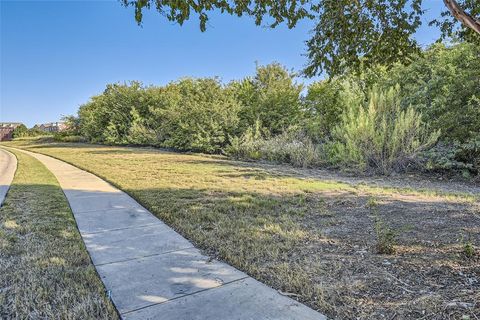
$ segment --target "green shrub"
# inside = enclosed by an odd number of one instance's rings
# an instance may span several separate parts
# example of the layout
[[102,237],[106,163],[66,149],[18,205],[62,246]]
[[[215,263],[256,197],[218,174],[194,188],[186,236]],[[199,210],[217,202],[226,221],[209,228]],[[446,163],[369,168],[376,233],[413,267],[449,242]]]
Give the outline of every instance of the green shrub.
[[87,140],[85,137],[81,136],[71,135],[66,135],[68,136],[64,136],[57,138],[55,138],[55,140],[64,142],[75,143],[80,143],[87,142]]
[[93,142],[112,144],[127,144],[150,145],[172,148],[179,150],[207,152],[212,153],[221,151],[229,142],[228,137],[237,129],[239,104],[231,91],[226,89],[217,79],[184,79],[179,81],[171,83],[164,87],[151,87],[145,88],[138,82],[108,85],[103,94],[91,98],[89,102],[81,106],[78,113],[81,134]]
[[338,79],[334,79],[321,81],[312,83],[308,88],[307,94],[304,100],[305,112],[305,117],[304,125],[309,136],[316,142],[323,142],[331,138],[333,130],[341,121],[342,115],[349,105],[356,104],[361,104],[365,99],[365,95],[359,85],[354,81],[343,79]]
[[147,125],[148,120],[140,115],[136,108],[132,108],[131,113],[132,120],[127,137],[128,143],[136,145],[158,145],[159,143],[157,135],[155,131]]
[[464,235],[465,234],[461,234],[461,238],[460,243],[461,241],[462,249],[463,253],[466,258],[472,258],[476,255],[476,251],[473,241],[472,243],[472,238],[470,234]]
[[334,78],[327,81],[311,84],[306,99],[306,107],[309,121],[305,124],[315,141],[331,135],[332,130],[341,120],[341,115],[346,109],[340,94],[347,92],[342,86],[343,82],[352,83],[361,92],[367,92],[373,85],[387,90],[394,85],[400,85],[399,99],[402,111],[410,107],[422,114],[422,120],[433,132],[441,130],[440,146],[425,163],[427,170],[438,170],[444,173],[451,171],[461,173],[466,176],[478,176],[478,159],[472,151],[471,144],[480,130],[480,47],[467,43],[457,43],[449,45],[437,44],[431,46],[407,65],[398,64],[389,70],[382,66],[375,66],[364,70],[359,74],[347,73],[338,78]]
[[308,167],[318,165],[322,161],[321,156],[321,152],[319,146],[314,144],[303,132],[296,127],[292,127],[279,135],[271,137],[266,137],[262,135],[262,131],[257,121],[256,126],[247,130],[241,137],[232,139],[232,144],[226,149],[226,153],[231,156],[238,159],[255,160],[264,160],[279,163],[288,163],[298,167]]
[[430,124],[432,130],[442,130],[440,140],[446,142],[458,141],[463,144],[480,131],[480,47],[470,43],[458,43],[453,45],[436,44],[427,49],[408,66],[398,65],[377,79],[377,83],[389,85],[400,84],[402,90],[401,95],[402,107],[412,105],[417,111],[422,113],[424,121]]
[[383,174],[387,174],[393,170],[400,170],[405,168],[411,161],[415,160],[419,152],[432,146],[436,141],[440,133],[436,132],[430,133],[421,119],[421,114],[417,112],[411,107],[402,110],[399,98],[399,86],[384,91],[374,88],[371,93],[369,102],[367,106],[351,104],[342,115],[341,123],[334,128],[333,135],[333,141],[327,146],[331,162],[345,166],[354,166],[361,170],[372,169]]
[[261,147],[260,151],[263,159],[270,161],[282,163],[289,163],[295,166],[302,167],[307,167],[317,165],[320,163],[319,148],[304,134],[300,131],[290,129],[290,130],[272,138],[265,140]]
[[422,154],[424,162],[424,168],[428,171],[447,173],[462,174],[466,179],[480,175],[480,135],[473,137],[465,143],[462,143],[455,141],[448,143],[440,143],[430,150],[427,151]]
[[254,126],[257,120],[261,122],[264,128],[269,130],[274,135],[282,132],[290,126],[298,124],[302,116],[301,103],[301,93],[303,85],[295,83],[295,75],[287,71],[286,68],[277,63],[273,63],[265,66],[257,66],[255,76],[246,78],[240,81],[234,81],[229,84],[230,89],[241,106],[239,110],[239,124],[237,133],[241,134],[248,128]]
[[63,115],[62,120],[64,123],[64,130],[61,132],[66,135],[79,136],[81,135],[80,118],[76,116],[72,115],[67,115],[69,116],[64,116]]
[[375,231],[377,240],[376,245],[376,249],[377,253],[382,254],[386,254],[390,255],[395,253],[395,246],[397,242],[397,235],[395,231],[390,227],[380,218],[376,215],[375,222]]
[[224,88],[217,79],[184,79],[177,82],[171,83],[160,91],[156,100],[149,110],[151,114],[149,124],[155,132],[160,146],[182,150],[198,151],[210,153],[219,152],[229,144],[229,139],[238,125],[238,116],[239,104],[235,99],[232,92]]
[[13,132],[13,138],[15,139],[24,137],[28,137],[29,135],[29,131],[27,127],[23,124],[21,124],[15,128]]
[[101,95],[94,96],[85,104],[81,106],[78,112],[79,118],[79,125],[81,129],[81,134],[93,142],[113,144],[120,144],[128,142],[127,135],[128,135],[132,120],[131,111],[133,107],[140,107],[145,106],[145,92],[140,82],[131,82],[128,84],[109,84]]
[[468,258],[472,258],[475,254],[475,249],[472,243],[473,242],[468,241],[463,244],[463,251],[464,255]]
[[30,137],[35,137],[40,136],[51,135],[51,133],[46,132],[42,131],[35,127],[30,129],[29,129],[24,125],[22,124],[16,128],[13,132],[13,138],[17,140]]
[[461,162],[468,164],[470,172],[477,175],[480,175],[480,132],[478,132],[476,136],[473,136],[468,140],[464,143],[460,144],[460,146],[455,150],[456,154],[455,155],[455,159]]
[[[108,85],[104,92],[81,106],[77,117],[66,117],[72,131],[65,135],[83,136],[92,142],[111,144],[126,144],[145,145],[211,153],[226,152],[237,158],[291,163],[298,166],[308,166],[328,163],[351,168],[388,173],[394,170],[402,170],[412,163],[427,171],[456,172],[468,177],[479,176],[480,116],[480,49],[470,44],[460,43],[449,46],[437,44],[429,48],[407,66],[398,64],[389,69],[382,66],[374,66],[358,74],[350,73],[311,84],[303,98],[301,84],[296,83],[296,75],[277,63],[256,67],[256,75],[224,85],[217,79],[185,79],[162,86],[145,87],[139,82]],[[439,134],[442,129],[438,145],[429,150]],[[256,133],[256,123],[263,125]]]
[[231,144],[225,148],[225,153],[230,156],[237,159],[248,160],[259,160],[263,157],[260,152],[261,145],[264,141],[263,136],[265,135],[264,128],[263,130],[259,120],[257,120],[253,126],[247,128],[243,134],[239,138],[238,136],[230,137]]

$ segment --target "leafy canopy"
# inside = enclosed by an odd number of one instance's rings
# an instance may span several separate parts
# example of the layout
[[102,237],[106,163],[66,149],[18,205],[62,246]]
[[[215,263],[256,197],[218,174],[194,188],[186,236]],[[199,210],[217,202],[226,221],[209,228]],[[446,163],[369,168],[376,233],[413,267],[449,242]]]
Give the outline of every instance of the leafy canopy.
[[[422,0],[305,0],[256,0],[252,1],[238,0],[189,0],[181,1],[159,0],[120,0],[124,6],[133,6],[135,10],[135,18],[138,23],[142,22],[144,9],[154,9],[167,19],[181,25],[193,15],[198,17],[201,31],[206,30],[210,12],[214,10],[238,16],[246,15],[253,17],[257,25],[265,24],[272,28],[284,23],[290,28],[294,28],[300,19],[314,19],[317,23],[311,39],[307,41],[307,51],[308,63],[304,70],[305,75],[312,76],[325,72],[331,75],[339,74],[349,70],[358,70],[363,66],[378,64],[390,65],[396,62],[409,62],[412,56],[420,52],[418,45],[412,36],[422,23],[421,18],[426,11],[422,8]],[[444,0],[445,10],[440,18],[429,23],[440,28],[443,38],[454,36],[461,39],[480,44],[480,22],[476,17],[480,16],[480,0]]]
[[277,63],[273,63],[265,66],[257,66],[255,76],[246,78],[240,81],[233,81],[229,86],[242,106],[239,113],[240,121],[240,130],[242,131],[254,125],[258,121],[273,134],[277,134],[297,122],[301,114],[300,97],[303,86],[294,82],[295,75],[288,72],[285,67]]

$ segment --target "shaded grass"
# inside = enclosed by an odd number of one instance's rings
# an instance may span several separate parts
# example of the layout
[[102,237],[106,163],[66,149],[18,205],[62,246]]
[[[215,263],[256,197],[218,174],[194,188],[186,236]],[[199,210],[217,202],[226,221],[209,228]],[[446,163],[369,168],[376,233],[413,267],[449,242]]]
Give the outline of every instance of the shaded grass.
[[90,260],[65,197],[55,178],[40,162],[28,155],[13,151],[18,158],[18,167],[10,189],[3,205],[0,210],[0,318],[5,319],[118,319],[117,313],[112,304],[106,297],[103,286]]
[[[474,246],[480,243],[478,196],[459,193],[453,195],[429,190],[420,191],[409,189],[385,188],[366,184],[354,185],[311,177],[284,173],[271,166],[264,168],[251,164],[229,161],[222,157],[164,152],[152,149],[97,146],[85,144],[12,144],[59,158],[102,177],[127,192],[155,214],[212,256],[228,262],[267,284],[333,317],[344,319],[401,318],[420,318],[433,319],[458,318],[479,313],[480,305],[475,304],[480,298],[480,267],[477,259],[464,260],[459,235],[467,231]],[[398,237],[397,254],[392,256],[376,254],[375,217],[372,213],[372,207],[376,207],[377,215],[390,227],[402,231]],[[466,309],[448,306],[451,301],[461,301],[473,306]]]

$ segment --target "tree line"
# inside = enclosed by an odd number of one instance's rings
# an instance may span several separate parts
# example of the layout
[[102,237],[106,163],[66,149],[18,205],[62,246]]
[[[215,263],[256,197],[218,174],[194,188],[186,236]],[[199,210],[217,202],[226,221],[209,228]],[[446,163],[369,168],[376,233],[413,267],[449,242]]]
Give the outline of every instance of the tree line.
[[459,173],[469,178],[479,175],[480,158],[480,49],[472,43],[458,43],[453,45],[435,44],[420,54],[407,65],[397,63],[392,66],[377,66],[348,71],[340,75],[304,86],[296,75],[278,63],[257,67],[254,75],[225,84],[216,78],[181,79],[162,86],[145,86],[138,82],[108,84],[103,93],[93,97],[79,108],[77,116],[68,117],[71,129],[63,138],[75,140],[67,135],[78,135],[93,143],[143,145],[206,153],[223,153],[237,158],[291,163],[300,166],[331,166],[383,173],[413,169],[417,170]]

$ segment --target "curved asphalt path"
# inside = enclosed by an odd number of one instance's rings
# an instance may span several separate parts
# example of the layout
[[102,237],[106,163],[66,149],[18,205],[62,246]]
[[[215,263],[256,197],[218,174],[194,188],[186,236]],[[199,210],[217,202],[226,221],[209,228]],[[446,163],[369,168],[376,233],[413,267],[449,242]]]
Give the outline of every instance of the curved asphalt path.
[[257,281],[233,267],[205,256],[187,240],[170,228],[126,194],[94,175],[51,157],[22,150],[18,150],[37,158],[55,175],[67,198],[90,256],[116,307],[123,319],[205,320],[226,319],[282,319],[315,320],[326,319],[323,315]]
[[17,160],[15,156],[11,153],[1,148],[0,149],[0,207],[3,202],[12,182],[16,170],[17,164]]

